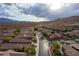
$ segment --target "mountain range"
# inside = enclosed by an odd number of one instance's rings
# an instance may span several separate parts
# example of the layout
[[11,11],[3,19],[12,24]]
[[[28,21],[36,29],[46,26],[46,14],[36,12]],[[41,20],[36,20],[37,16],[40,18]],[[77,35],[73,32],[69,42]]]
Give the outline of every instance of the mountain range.
[[[39,25],[40,24],[45,26],[52,27],[52,28],[55,27],[59,27],[68,26],[75,25],[79,25],[79,16],[70,16],[72,17],[67,17],[58,19],[51,21],[41,22],[35,23],[37,22],[30,22],[22,21],[18,21],[10,19],[4,18],[0,18],[0,24],[23,24],[24,26],[27,25],[27,26],[30,25],[30,26],[33,25],[31,26],[35,25]],[[26,25],[24,25],[24,24],[25,24]]]
[[72,17],[67,17],[54,20],[54,21],[42,22],[41,24],[45,26],[53,28],[53,27],[57,27],[70,26],[74,26],[75,25],[76,26],[77,25],[78,27],[79,23],[79,16],[70,16]]

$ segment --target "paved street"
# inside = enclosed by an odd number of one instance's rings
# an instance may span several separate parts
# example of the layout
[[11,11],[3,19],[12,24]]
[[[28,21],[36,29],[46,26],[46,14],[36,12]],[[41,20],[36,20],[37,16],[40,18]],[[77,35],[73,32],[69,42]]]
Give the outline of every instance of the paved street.
[[44,39],[45,40],[39,40],[39,56],[48,56],[49,55],[48,52],[48,41]]
[[40,35],[43,35],[40,33],[39,35],[37,34],[38,39],[39,43],[39,56],[49,56],[48,49],[48,45],[49,47],[48,42],[45,38],[43,39],[40,38]]

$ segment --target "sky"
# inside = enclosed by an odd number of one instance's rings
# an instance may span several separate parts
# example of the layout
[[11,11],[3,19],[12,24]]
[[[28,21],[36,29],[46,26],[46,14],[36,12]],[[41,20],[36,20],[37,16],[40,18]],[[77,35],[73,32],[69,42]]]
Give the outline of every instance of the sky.
[[6,18],[14,20],[23,21],[31,21],[36,22],[43,21],[47,21],[54,20],[60,18],[74,16],[79,16],[79,3],[1,3],[0,6],[0,18]]

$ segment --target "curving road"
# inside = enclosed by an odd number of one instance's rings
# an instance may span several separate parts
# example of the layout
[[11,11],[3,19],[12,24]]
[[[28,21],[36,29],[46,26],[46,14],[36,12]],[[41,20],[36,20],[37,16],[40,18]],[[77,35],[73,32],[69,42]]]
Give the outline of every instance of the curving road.
[[38,55],[41,56],[49,56],[48,50],[49,46],[49,45],[48,41],[44,38],[40,38],[44,36],[40,33],[42,32],[37,32],[36,36],[38,41],[39,48],[39,52]]

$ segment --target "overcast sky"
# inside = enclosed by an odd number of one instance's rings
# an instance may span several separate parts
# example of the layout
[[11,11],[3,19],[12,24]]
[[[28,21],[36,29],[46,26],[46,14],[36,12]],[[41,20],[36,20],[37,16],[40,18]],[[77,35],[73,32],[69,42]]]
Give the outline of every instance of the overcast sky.
[[67,3],[62,3],[56,4],[58,3],[55,4],[51,3],[53,4],[49,4],[35,3],[37,4],[33,3],[28,3],[24,4],[26,3],[22,4],[18,3],[14,4],[15,3],[10,4],[9,3],[5,4],[0,4],[0,18],[7,18],[15,20],[24,21],[34,21],[38,22],[39,21],[44,21],[53,20],[59,18],[73,16],[78,16],[79,14],[79,4],[77,3],[69,3],[71,4]]

